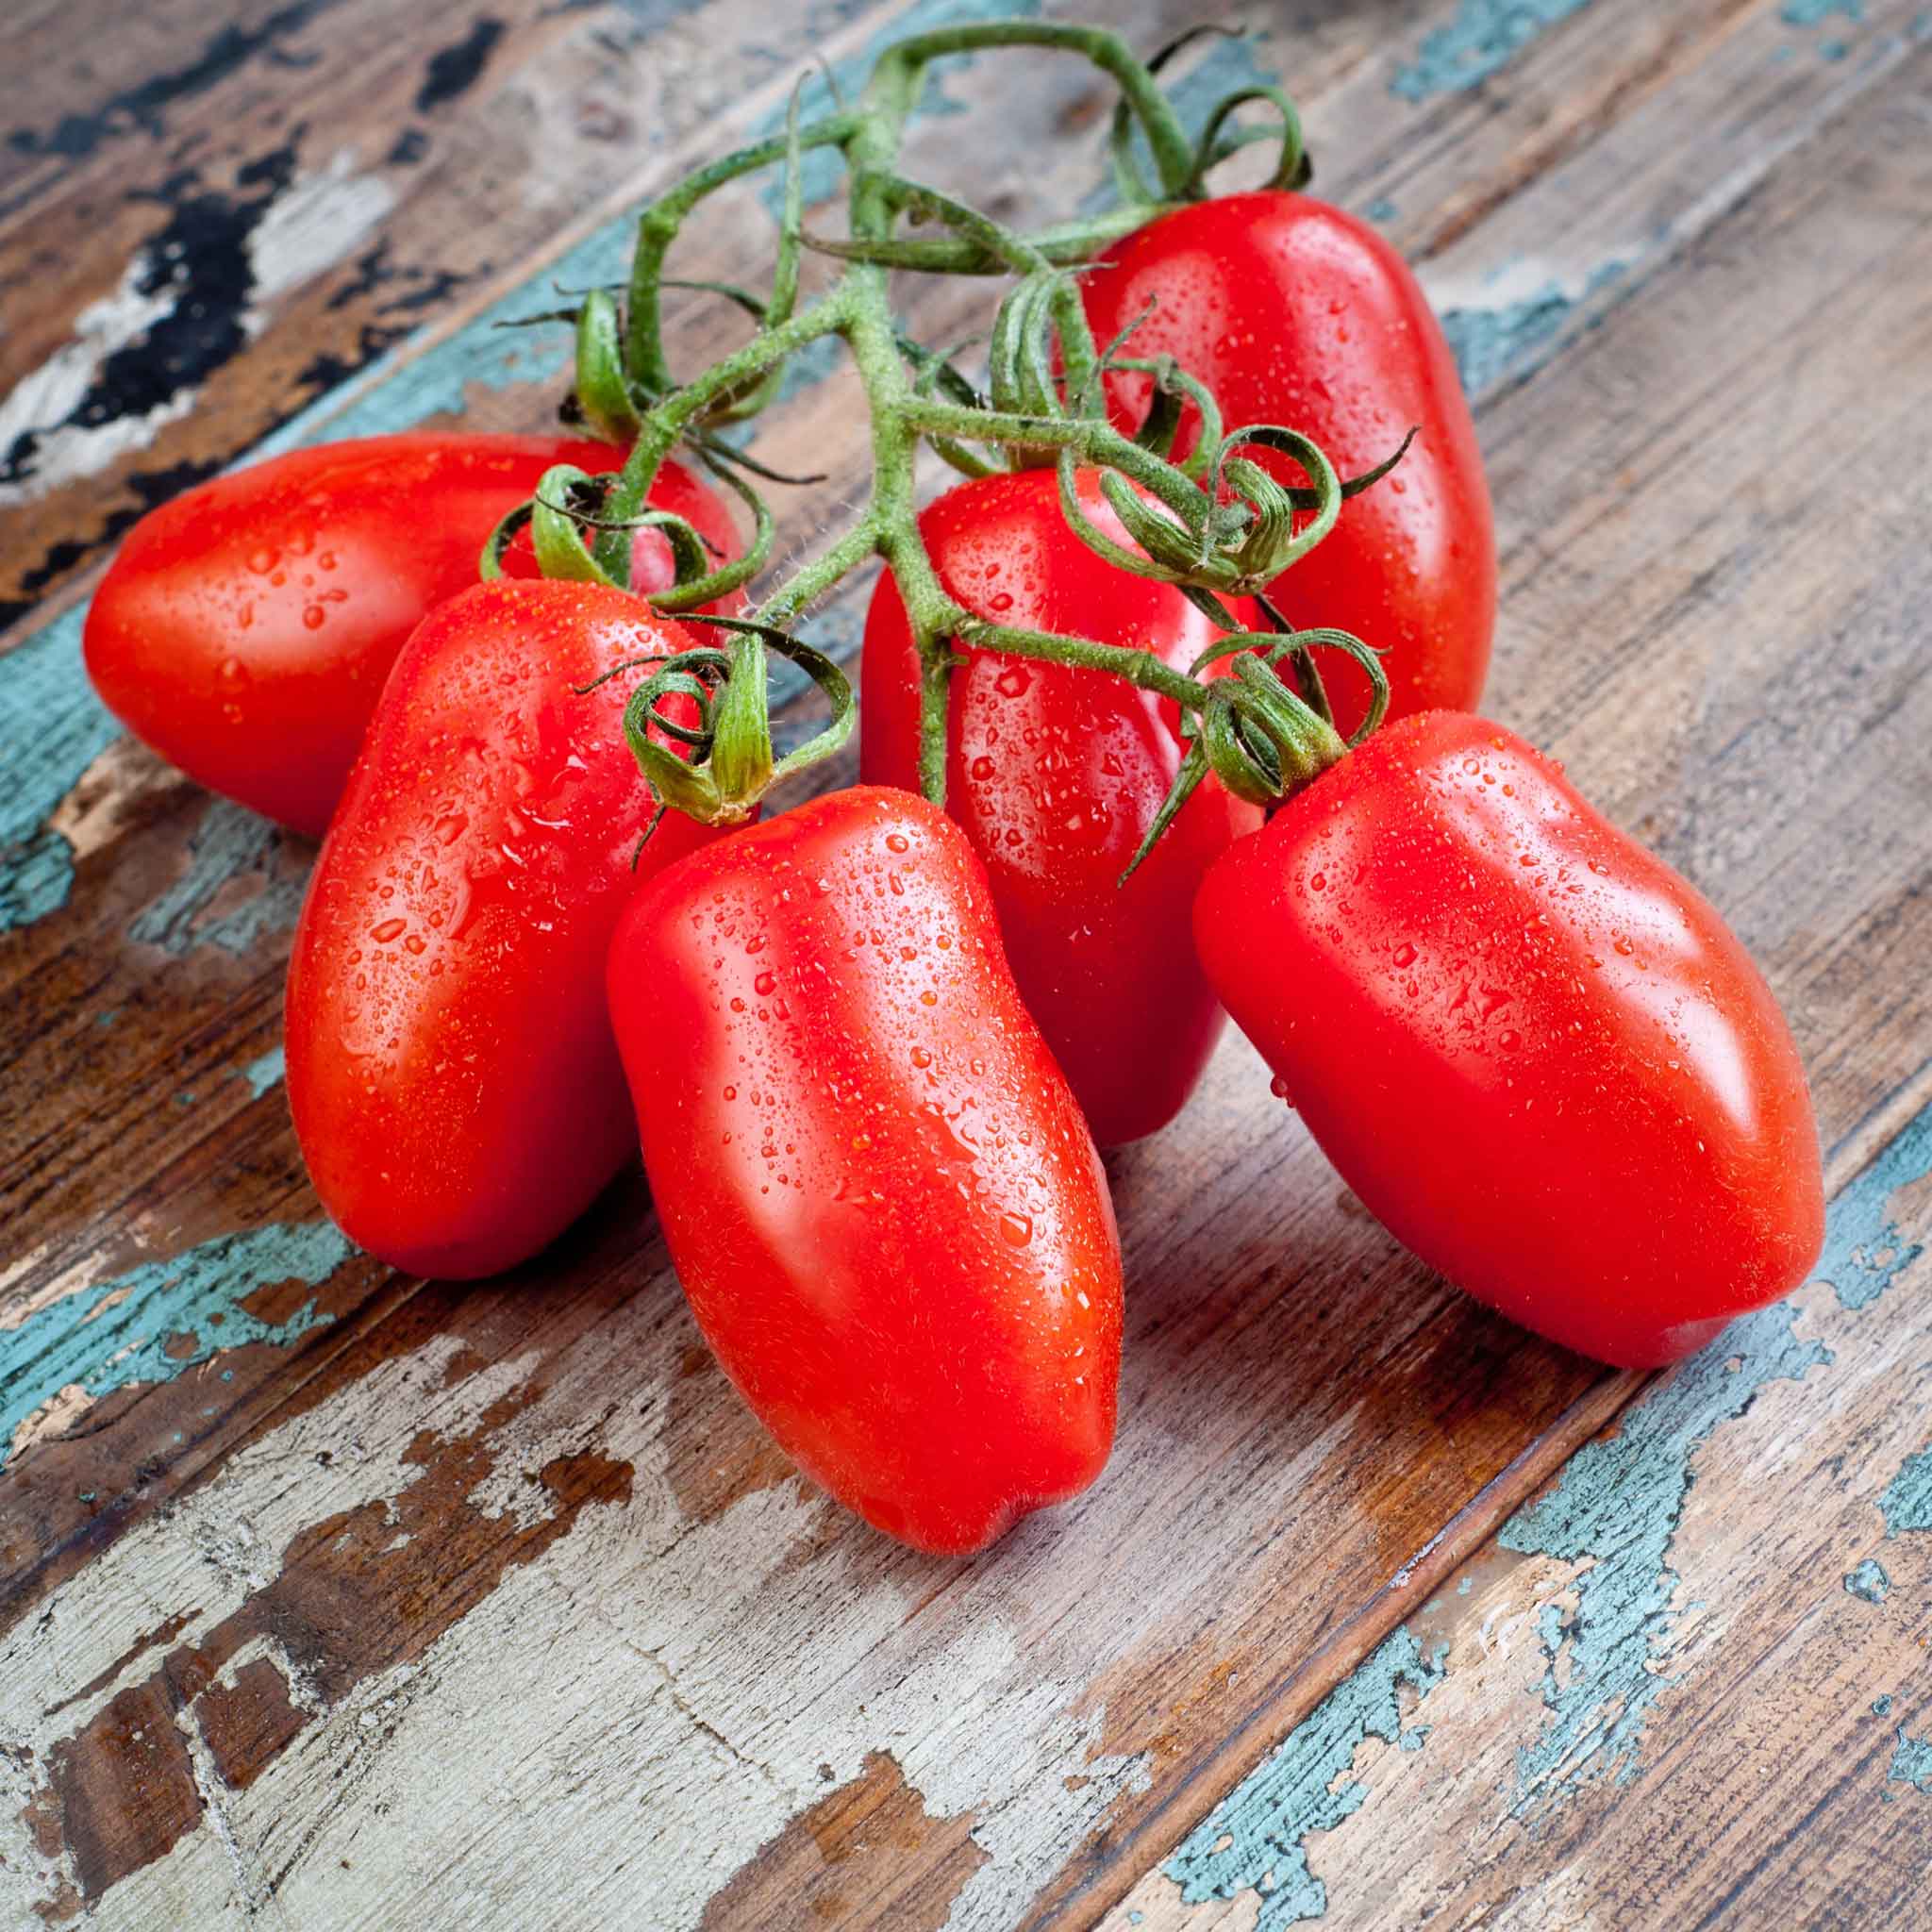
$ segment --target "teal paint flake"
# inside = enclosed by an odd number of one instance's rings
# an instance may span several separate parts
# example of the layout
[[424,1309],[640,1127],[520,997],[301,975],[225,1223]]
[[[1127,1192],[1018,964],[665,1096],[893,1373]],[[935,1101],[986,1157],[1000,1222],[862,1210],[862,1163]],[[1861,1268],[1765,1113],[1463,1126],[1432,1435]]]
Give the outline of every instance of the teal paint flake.
[[1163,1869],[1190,1905],[1232,1898],[1252,1890],[1261,1898],[1255,1932],[1272,1932],[1325,1914],[1326,1886],[1309,1870],[1306,1842],[1313,1833],[1333,1830],[1361,1807],[1367,1788],[1348,1775],[1357,1748],[1370,1737],[1409,1749],[1403,1720],[1397,1694],[1403,1686],[1424,1695],[1445,1674],[1446,1643],[1425,1654],[1407,1627],[1399,1627],[1220,1804],[1177,1849]]
[[1889,1714],[1892,1707],[1894,1700],[1891,1694],[1888,1693],[1880,1696],[1872,1703],[1871,1709],[1873,1715],[1882,1717]]
[[252,1098],[258,1100],[285,1078],[285,1048],[280,1044],[238,1070],[237,1076],[247,1082]]
[[1387,224],[1396,219],[1398,212],[1397,204],[1386,195],[1370,202],[1363,211],[1365,219],[1379,224]]
[[1780,19],[1787,25],[1801,27],[1818,26],[1835,14],[1856,24],[1863,21],[1864,15],[1862,0],[1786,0],[1780,10]]
[[1417,104],[1435,96],[1470,90],[1502,70],[1541,34],[1590,5],[1590,0],[1462,0],[1455,22],[1425,36],[1412,63],[1399,68],[1391,83],[1391,92]]
[[[189,865],[182,877],[134,917],[128,937],[179,958],[198,946],[214,945],[238,956],[247,952],[262,936],[291,927],[299,912],[306,880],[306,865],[298,876],[277,875],[277,861],[291,836],[267,820],[230,800],[212,797],[188,844]],[[211,918],[209,909],[233,881],[252,874],[261,874],[261,889]]]
[[[0,1333],[0,1456],[18,1426],[60,1390],[76,1384],[96,1400],[128,1385],[162,1383],[232,1347],[263,1341],[285,1346],[329,1320],[312,1299],[283,1323],[270,1324],[241,1306],[258,1289],[294,1280],[319,1287],[355,1250],[331,1224],[322,1223],[274,1225],[213,1239],[167,1260],[144,1263],[124,1275],[74,1291],[37,1310],[15,1329]],[[194,1345],[184,1355],[169,1354],[168,1343],[190,1335]]]
[[1859,1311],[1876,1301],[1923,1253],[1923,1243],[1907,1240],[1888,1209],[1895,1192],[1932,1173],[1932,1107],[1914,1118],[1840,1195],[1831,1208],[1824,1251],[1815,1276],[1831,1284],[1840,1306],[1847,1310]]
[[1868,1557],[1860,1561],[1843,1579],[1843,1587],[1848,1593],[1869,1604],[1876,1605],[1884,1603],[1890,1588],[1890,1579],[1886,1571],[1874,1559]]
[[1901,1726],[1897,1731],[1894,1755],[1887,1774],[1889,1782],[1904,1782],[1927,1794],[1932,1794],[1932,1737],[1912,1740]]
[[1505,1524],[1497,1541],[1521,1554],[1591,1564],[1575,1578],[1576,1610],[1546,1606],[1538,1624],[1546,1662],[1541,1699],[1549,1716],[1536,1740],[1518,1749],[1513,1812],[1525,1823],[1590,1781],[1612,1774],[1622,1784],[1636,1774],[1646,1717],[1669,1679],[1653,1670],[1671,1634],[1671,1601],[1679,1580],[1668,1558],[1694,1475],[1693,1457],[1722,1424],[1741,1416],[1770,1383],[1798,1379],[1834,1358],[1824,1346],[1793,1336],[1794,1306],[1785,1303],[1748,1314],[1625,1411],[1616,1434],[1589,1442],[1567,1463],[1556,1486]]
[[1879,1506],[1885,1517],[1888,1538],[1909,1532],[1932,1530],[1932,1448],[1908,1457],[1880,1499]]
[[1577,286],[1567,289],[1553,280],[1524,299],[1491,307],[1473,306],[1445,309],[1440,319],[1466,394],[1473,402],[1507,380],[1521,380],[1544,361],[1574,312],[1626,271],[1624,261],[1602,263]]
[[1838,38],[1821,42],[1819,51],[1824,59],[1834,62],[1840,61],[1848,56],[1851,50],[1849,41]]
[[81,651],[83,612],[77,608],[62,613],[0,659],[0,931],[26,926],[68,903],[74,880],[73,849],[67,841],[44,824],[92,762],[118,735],[118,726],[92,692],[83,672]]

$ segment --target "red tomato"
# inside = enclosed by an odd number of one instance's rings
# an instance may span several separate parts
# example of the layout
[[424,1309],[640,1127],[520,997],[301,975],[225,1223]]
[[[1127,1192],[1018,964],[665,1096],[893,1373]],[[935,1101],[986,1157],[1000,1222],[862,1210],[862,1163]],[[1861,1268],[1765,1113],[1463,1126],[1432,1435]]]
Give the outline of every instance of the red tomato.
[[1822,1248],[1823,1190],[1818,1141],[1803,1071],[1777,1005],[1739,941],[1690,883],[1601,818],[1544,757],[1483,719],[1441,711],[1410,718],[1374,736],[1217,862],[1195,907],[1194,931],[1208,975],[1345,1181],[1403,1242],[1451,1280],[1517,1321],[1583,1353],[1626,1367],[1657,1366],[1702,1347],[1733,1317],[1782,1296],[1802,1282]]
[[[1385,650],[1393,717],[1433,707],[1473,708],[1487,672],[1496,608],[1496,559],[1490,502],[1474,429],[1444,337],[1411,271],[1377,233],[1337,208],[1297,193],[1265,191],[1213,199],[1168,213],[1113,244],[1080,279],[1087,312],[1102,346],[1155,302],[1124,353],[1143,357],[1169,352],[1213,392],[1228,428],[1268,422],[1309,435],[1346,479],[1384,461],[1413,425],[1420,434],[1392,475],[1345,503],[1331,534],[1270,587],[1291,623],[1342,626]],[[1109,379],[1108,407],[1119,427],[1136,427],[1145,411],[1150,378],[1131,373]],[[1349,734],[1366,712],[1367,682],[1345,669],[1331,679],[1338,727]],[[1307,480],[1288,458],[1245,446],[1241,451],[1291,485]],[[1198,416],[1189,407],[1177,446],[1184,455],[1198,438]]]
[[[1172,785],[1182,753],[1176,708],[1125,683],[1092,673],[974,650],[951,678],[947,805],[987,869],[1013,975],[1103,1146],[1121,1144],[1164,1126],[1189,1097],[1225,1018],[1194,957],[1189,913],[1205,871],[1234,839],[1260,824],[1260,810],[1204,783],[1124,888],[1117,883]],[[947,594],[991,622],[1078,634],[1151,652],[1182,670],[1222,634],[1175,589],[1108,565],[1067,528],[1053,472],[1032,471],[959,484],[921,513],[920,529]],[[862,771],[867,780],[918,790],[919,658],[897,587],[882,577],[867,617],[862,673]],[[1080,486],[1086,513],[1119,541],[1125,536],[1091,474]],[[1260,614],[1244,603],[1234,614],[1258,626]]]
[[[287,1086],[297,1134],[322,1205],[349,1237],[395,1268],[454,1278],[492,1274],[536,1252],[578,1214],[637,1147],[635,1127],[603,997],[603,959],[634,878],[631,855],[654,808],[619,723],[635,677],[618,677],[582,697],[573,689],[629,659],[690,648],[691,635],[626,594],[599,586],[537,580],[473,586],[423,621],[398,658],[311,877],[293,945],[286,1000]],[[681,814],[668,813],[641,857],[641,871],[659,870],[713,835]]]
[[1022,1514],[1083,1491],[1104,1467],[1113,1436],[1122,1322],[1119,1245],[1104,1175],[1078,1108],[1021,1001],[1002,952],[984,874],[953,824],[918,796],[856,787],[723,841],[642,887],[625,914],[609,955],[609,1003],[637,1108],[647,1172],[672,1257],[707,1341],[755,1411],[804,1470],[879,1529],[932,1553],[961,1553],[985,1546]]
[[[325,831],[394,658],[417,623],[434,607],[476,581],[479,554],[492,528],[553,464],[571,463],[595,475],[619,466],[623,453],[605,443],[559,438],[434,432],[377,437],[293,451],[204,483],[151,512],[129,533],[92,599],[83,639],[88,670],[102,699],[129,730],[199,782],[311,837]],[[741,545],[724,504],[687,472],[667,463],[650,494],[654,505],[680,513],[729,555]],[[675,576],[667,541],[647,530],[635,546],[634,585],[644,592],[668,587]]]

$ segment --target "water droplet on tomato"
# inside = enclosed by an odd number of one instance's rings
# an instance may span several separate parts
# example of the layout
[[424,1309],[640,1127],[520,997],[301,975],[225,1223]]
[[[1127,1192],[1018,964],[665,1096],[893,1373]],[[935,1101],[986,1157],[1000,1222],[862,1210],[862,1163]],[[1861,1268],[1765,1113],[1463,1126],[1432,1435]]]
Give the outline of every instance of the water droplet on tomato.
[[774,974],[767,970],[759,973],[756,977],[754,983],[756,992],[761,996],[770,996],[775,990],[776,982]]
[[1030,1242],[1033,1233],[1033,1224],[1029,1216],[1008,1210],[1001,1215],[999,1224],[1002,1236],[1010,1245],[1023,1248]]
[[1015,699],[1024,694],[1030,687],[1031,674],[1024,665],[1013,664],[1003,670],[995,682],[995,688],[1002,695]]
[[405,929],[407,923],[403,918],[391,918],[382,922],[371,929],[370,937],[379,943],[388,943],[399,936]]
[[1405,968],[1412,964],[1417,957],[1417,948],[1412,944],[1406,941],[1396,947],[1392,955],[1393,963],[1399,968]]
[[278,553],[272,548],[264,546],[252,551],[246,560],[248,569],[254,574],[266,575],[274,569],[278,559]]

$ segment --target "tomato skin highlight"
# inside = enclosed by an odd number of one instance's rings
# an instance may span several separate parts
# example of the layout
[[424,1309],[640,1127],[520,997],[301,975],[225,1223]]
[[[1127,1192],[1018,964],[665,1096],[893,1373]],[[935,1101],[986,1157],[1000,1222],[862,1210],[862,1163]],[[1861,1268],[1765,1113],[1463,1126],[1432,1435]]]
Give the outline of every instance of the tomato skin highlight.
[[1344,1180],[1401,1241],[1453,1282],[1529,1328],[1620,1367],[1656,1367],[1703,1347],[1733,1318],[1797,1288],[1821,1253],[1824,1207],[1818,1139],[1802,1066],[1778,1005],[1740,942],[1694,887],[1593,811],[1550,760],[1492,723],[1438,711],[1381,730],[1218,862],[1196,903],[1195,934],[1209,977]]
[[[1393,473],[1342,506],[1334,530],[1270,587],[1291,623],[1343,626],[1384,650],[1394,717],[1432,708],[1472,708],[1479,699],[1489,663],[1497,601],[1495,544],[1490,499],[1473,420],[1444,336],[1411,270],[1376,231],[1336,207],[1303,194],[1262,190],[1194,204],[1160,217],[1105,250],[1079,281],[1088,316],[1103,345],[1154,304],[1124,352],[1141,358],[1169,352],[1213,392],[1228,427],[1264,423],[1289,425],[1313,438],[1344,480],[1385,461],[1412,425],[1420,432]],[[1130,431],[1144,416],[1151,378],[1126,372],[1108,378],[1108,413]],[[1339,729],[1350,734],[1366,712],[1367,681],[1338,663],[1328,680]],[[1307,480],[1287,458],[1246,446],[1241,451],[1290,485]],[[1188,406],[1175,447],[1184,455],[1198,440],[1198,414]]]
[[[287,1089],[299,1141],[323,1207],[354,1241],[397,1269],[453,1279],[491,1274],[536,1253],[580,1213],[637,1148],[635,1124],[602,992],[608,939],[635,882],[631,858],[654,802],[621,731],[621,712],[642,670],[579,696],[574,688],[631,658],[691,648],[692,634],[625,594],[601,586],[534,580],[474,586],[426,617],[400,654],[311,877],[292,948],[286,1005]],[[639,875],[663,869],[716,834],[669,811],[639,858]]]
[[[477,581],[480,550],[497,523],[558,462],[600,474],[622,464],[622,450],[581,439],[432,432],[374,437],[292,451],[203,483],[147,514],[128,534],[93,597],[83,632],[86,664],[100,697],[132,733],[203,785],[310,837],[324,833],[393,661],[416,624],[434,607]],[[729,556],[741,546],[727,511],[704,483],[668,463],[650,492],[653,505],[681,513]],[[662,535],[641,532],[633,584],[644,591],[669,587],[675,572]]]
[[986,1546],[1021,1515],[1084,1491],[1104,1467],[1113,1437],[1123,1318],[1119,1242],[1105,1178],[1084,1121],[1007,971],[984,874],[957,826],[918,796],[863,786],[822,798],[709,847],[639,890],[610,947],[609,1005],[637,1107],[646,1169],[672,1257],[708,1342],[754,1411],[803,1470],[876,1527],[928,1553],[961,1554]]
[[[1104,675],[957,645],[969,661],[953,672],[948,707],[947,808],[987,869],[1012,974],[1103,1146],[1121,1145],[1165,1126],[1192,1092],[1225,1019],[1193,953],[1188,919],[1200,881],[1220,852],[1261,823],[1260,810],[1204,783],[1124,888],[1118,882],[1170,788],[1183,754],[1175,706]],[[1139,577],[1103,561],[1066,526],[1053,472],[1037,470],[960,483],[920,513],[920,529],[947,594],[991,622],[1077,634],[1151,653],[1182,671],[1222,633],[1174,587]],[[861,676],[862,774],[867,781],[918,791],[919,658],[897,586],[883,575],[868,612]],[[1090,472],[1080,477],[1082,508],[1118,541],[1125,536]],[[1263,627],[1252,604],[1236,600],[1237,620]]]

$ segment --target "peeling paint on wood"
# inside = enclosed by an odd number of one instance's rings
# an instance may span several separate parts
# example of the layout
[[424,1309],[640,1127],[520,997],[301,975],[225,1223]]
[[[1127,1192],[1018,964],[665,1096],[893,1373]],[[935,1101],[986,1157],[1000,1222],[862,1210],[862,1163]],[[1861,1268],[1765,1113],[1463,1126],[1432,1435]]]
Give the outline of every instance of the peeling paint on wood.
[[1932,1530],[1932,1447],[1908,1458],[1879,1499],[1889,1537],[1911,1532]]
[[92,692],[80,662],[82,615],[76,609],[53,621],[0,660],[0,741],[8,749],[0,767],[0,930],[29,925],[67,903],[73,881],[73,850],[66,840],[44,824],[93,760],[118,734],[118,726]]
[[1868,1557],[1860,1561],[1844,1578],[1844,1587],[1847,1592],[1868,1603],[1878,1605],[1884,1602],[1890,1587],[1890,1579],[1884,1568],[1874,1559]]
[[1913,1740],[1901,1726],[1896,1733],[1896,1746],[1887,1775],[1889,1781],[1905,1783],[1926,1794],[1932,1794],[1932,1737]]
[[1390,85],[1391,93],[1417,104],[1437,95],[1473,89],[1504,69],[1538,37],[1591,4],[1591,0],[1461,0],[1454,23],[1424,35],[1413,61],[1398,69]]
[[186,870],[174,885],[139,912],[128,927],[128,938],[178,958],[199,945],[212,945],[235,955],[249,953],[263,937],[291,929],[299,911],[314,847],[231,800],[212,797],[205,808],[199,826],[188,839]]
[[[1744,1414],[1764,1386],[1830,1365],[1832,1350],[1794,1334],[1795,1307],[1788,1302],[1745,1317],[1628,1410],[1617,1433],[1590,1444],[1569,1464],[1557,1487],[1507,1524],[1497,1538],[1504,1549],[1590,1564],[1577,1577],[1574,1613],[1549,1607],[1541,1633],[1547,1663],[1542,1698],[1550,1717],[1540,1737],[1518,1753],[1514,1809],[1525,1821],[1592,1778],[1634,1776],[1649,1712],[1670,1681],[1657,1667],[1669,1647],[1673,1600],[1679,1581],[1668,1555],[1694,1474],[1694,1454],[1720,1425]],[[1823,1269],[1827,1273],[1856,1239],[1832,1204]],[[1923,1112],[1900,1139],[1913,1149],[1920,1177],[1932,1160],[1932,1142]],[[1853,1227],[1863,1229],[1863,1198],[1854,1206]]]
[[1426,1655],[1411,1631],[1401,1626],[1203,1822],[1163,1868],[1190,1905],[1255,1891],[1261,1901],[1255,1932],[1270,1932],[1325,1915],[1327,1889],[1309,1868],[1306,1840],[1315,1833],[1332,1830],[1364,1803],[1366,1789],[1348,1775],[1359,1747],[1371,1738],[1412,1751],[1421,1748],[1427,1731],[1406,1729],[1400,1693],[1424,1694],[1442,1678],[1441,1650]]
[[284,1079],[286,1071],[286,1055],[284,1046],[279,1044],[238,1070],[238,1074],[248,1086],[252,1097],[258,1100]]
[[41,1432],[36,1421],[63,1397],[61,1425],[106,1393],[135,1384],[166,1381],[212,1359],[222,1350],[256,1341],[288,1345],[325,1320],[312,1298],[288,1315],[268,1320],[247,1306],[261,1291],[291,1282],[321,1285],[354,1251],[339,1231],[326,1223],[272,1226],[216,1239],[168,1259],[148,1262],[108,1281],[96,1281],[38,1307],[15,1326],[0,1330],[0,1438],[9,1460]]

